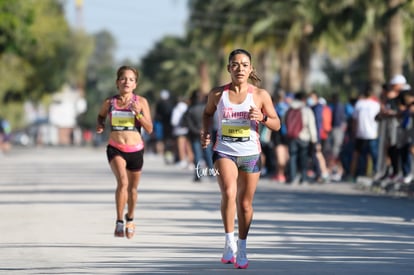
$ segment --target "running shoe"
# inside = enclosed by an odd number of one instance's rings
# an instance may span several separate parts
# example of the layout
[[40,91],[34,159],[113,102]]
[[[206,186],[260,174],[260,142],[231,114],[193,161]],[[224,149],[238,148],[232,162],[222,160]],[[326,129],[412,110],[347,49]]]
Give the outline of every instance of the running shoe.
[[236,255],[236,260],[234,263],[234,267],[240,269],[244,269],[248,268],[248,261],[245,249],[240,249],[242,248],[238,247],[237,256]]
[[386,178],[388,182],[396,182],[400,179],[399,178],[398,174],[394,174],[390,175]]
[[118,222],[117,221],[115,230],[114,235],[116,237],[124,237],[124,223],[120,222]]
[[221,260],[222,263],[225,264],[234,263],[236,254],[237,248],[236,244],[233,243],[233,245],[231,242],[227,241],[224,248],[223,254]]
[[135,225],[133,221],[130,221],[126,223],[125,229],[125,233],[127,238],[130,239],[134,236],[135,232]]
[[402,176],[400,180],[400,182],[405,184],[407,185],[411,183],[412,179],[412,175],[410,174],[406,176]]
[[278,174],[274,176],[273,177],[272,179],[278,183],[286,183],[286,177],[282,174]]

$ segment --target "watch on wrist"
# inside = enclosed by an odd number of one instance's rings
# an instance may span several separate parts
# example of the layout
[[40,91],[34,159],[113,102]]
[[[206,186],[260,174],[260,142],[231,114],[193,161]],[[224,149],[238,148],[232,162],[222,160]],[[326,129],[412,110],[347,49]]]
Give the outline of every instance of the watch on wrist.
[[264,115],[263,114],[263,118],[261,122],[264,123],[268,120],[268,116]]

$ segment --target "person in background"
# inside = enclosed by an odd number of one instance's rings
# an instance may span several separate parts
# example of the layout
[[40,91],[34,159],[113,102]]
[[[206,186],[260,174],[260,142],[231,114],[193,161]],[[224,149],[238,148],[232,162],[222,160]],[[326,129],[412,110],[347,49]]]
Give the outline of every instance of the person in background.
[[[414,155],[414,92],[412,89],[406,97],[407,107],[404,113],[403,117],[406,121],[406,135],[408,147],[410,155],[410,157],[409,155],[411,166]],[[404,183],[408,184],[412,184],[413,182],[412,177],[410,182],[406,181]],[[411,172],[411,177],[412,175],[412,170]]]
[[[287,183],[291,184],[295,184],[298,182],[297,177],[298,165],[299,167],[300,175],[299,182],[304,184],[308,182],[307,170],[308,166],[308,157],[310,148],[314,147],[317,141],[317,131],[314,113],[311,108],[307,106],[306,102],[307,100],[306,93],[302,91],[295,93],[295,98],[291,103],[285,117],[285,123],[287,128],[287,132],[286,136],[288,141],[289,156],[288,167],[288,179]],[[292,135],[290,129],[294,127],[300,123],[301,127],[297,132],[297,134]],[[294,110],[300,111],[300,115],[297,119],[291,119],[291,115]]]
[[354,96],[350,96],[344,106],[345,111],[346,123],[346,129],[344,135],[344,139],[341,147],[339,156],[341,164],[343,168],[343,172],[341,180],[345,180],[351,178],[352,178],[351,173],[351,167],[352,157],[354,149],[355,143],[355,137],[353,132],[354,130],[354,123],[353,114],[355,107],[356,102],[358,98]]
[[[325,110],[326,104],[326,100],[319,96],[316,91],[312,91],[308,96],[307,103],[314,113],[316,125],[317,133],[317,142],[312,150],[312,157],[314,166],[315,178],[316,182],[326,182],[329,178],[329,174],[327,166],[326,155],[328,141],[328,136],[327,132],[330,132],[331,129],[326,129],[324,121],[326,119],[330,120],[328,122],[330,128],[331,128],[332,114],[329,108]],[[329,109],[329,114],[325,113]]]
[[340,160],[340,156],[341,148],[344,142],[344,138],[346,130],[347,125],[347,121],[344,104],[340,100],[338,92],[331,95],[331,101],[329,105],[332,111],[332,121],[331,144],[331,155],[328,159],[328,167],[331,172],[331,179],[335,181],[340,181],[344,174],[344,170],[342,164]]
[[173,128],[173,136],[175,140],[176,144],[176,156],[178,160],[177,166],[181,168],[191,168],[193,161],[193,154],[190,143],[187,137],[188,132],[188,127],[184,123],[183,117],[188,108],[188,103],[184,98],[180,98],[174,107],[171,116],[171,124]]
[[[285,123],[282,123],[280,131],[272,131],[271,139],[274,147],[274,154],[276,158],[276,173],[272,179],[279,183],[286,183],[286,168],[289,158],[289,154],[286,136],[286,128]],[[279,91],[275,97],[275,102],[274,106],[277,113],[282,122],[284,121],[286,112],[289,108],[291,102],[293,98],[293,96],[289,94],[288,95],[283,91]]]
[[4,118],[0,117],[0,155],[4,153],[6,153],[10,151],[11,147],[11,141],[10,143],[11,135],[11,126],[8,120]]
[[156,153],[164,156],[164,161],[168,164],[174,161],[171,160],[172,150],[173,147],[172,128],[170,121],[171,121],[171,114],[174,107],[174,102],[171,97],[169,91],[164,89],[160,93],[160,99],[156,102],[154,118],[154,129]]
[[271,178],[275,175],[276,163],[276,157],[274,153],[274,146],[271,138],[273,131],[270,130],[270,129],[263,125],[259,125],[259,138],[261,146],[262,151],[261,156],[262,167],[261,172],[261,177],[264,178]]
[[397,144],[399,155],[399,165],[401,173],[397,181],[399,183],[410,184],[412,180],[412,173],[411,169],[412,165],[411,160],[410,146],[413,138],[412,134],[410,130],[412,127],[412,115],[410,111],[411,106],[414,104],[414,98],[413,93],[411,87],[407,83],[402,89],[399,96],[400,100],[399,111],[399,123]]
[[[243,49],[236,49],[229,54],[227,69],[231,77],[231,82],[223,86],[213,88],[209,94],[203,117],[203,128],[200,134],[202,146],[206,148],[211,142],[211,132],[215,112],[218,124],[217,138],[213,148],[213,159],[215,168],[218,172],[217,178],[221,193],[221,212],[225,235],[225,244],[223,254],[221,259],[222,263],[234,263],[235,268],[248,268],[248,260],[246,250],[246,243],[253,216],[253,199],[260,176],[261,164],[261,152],[258,129],[260,123],[274,131],[280,130],[280,120],[275,111],[270,94],[265,90],[255,86],[260,80],[254,72],[250,53]],[[234,234],[236,212],[238,224],[238,239],[236,244]],[[249,84],[249,78],[254,84]]]
[[[103,133],[105,126],[105,120],[109,115],[110,132],[109,139],[106,151],[108,162],[117,181],[117,186],[115,194],[116,210],[116,223],[114,236],[132,238],[135,233],[135,226],[134,222],[135,210],[138,197],[138,191],[137,191],[143,165],[144,143],[141,133],[141,126],[150,135],[153,130],[153,126],[150,108],[147,99],[134,93],[138,83],[139,75],[138,71],[134,68],[129,66],[121,66],[117,71],[116,86],[118,90],[118,94],[108,98],[104,101],[100,109],[97,120],[96,133],[99,134]],[[127,211],[124,217],[125,205],[127,207]],[[126,223],[124,227],[124,218]]]
[[[200,182],[202,176],[212,176],[213,171],[214,167],[212,157],[212,147],[210,143],[206,148],[203,149],[201,144],[200,137],[200,132],[202,128],[202,122],[203,112],[205,107],[206,101],[206,97],[201,94],[198,90],[194,90],[190,97],[190,101],[189,106],[184,116],[184,124],[188,129],[188,134],[187,136],[191,144],[192,149],[194,157],[194,173],[193,182]],[[201,160],[204,160],[207,170],[207,175],[201,171],[205,171],[201,165]]]
[[[365,166],[359,165],[359,162],[367,163],[366,157],[368,153],[371,156],[373,173],[375,174],[377,170],[378,148],[378,124],[377,117],[380,111],[380,104],[378,99],[373,94],[372,88],[369,84],[364,90],[360,98],[357,100],[353,114],[354,123],[353,128],[354,126],[355,143],[351,165],[351,172],[352,180],[355,180],[357,176],[365,176],[367,172]],[[363,167],[364,171],[358,171]]]
[[401,100],[400,97],[400,92],[407,83],[406,78],[402,75],[398,74],[393,77],[390,82],[390,89],[386,91],[381,103],[381,111],[377,118],[382,123],[385,128],[384,146],[384,150],[386,154],[386,162],[385,173],[379,178],[382,180],[394,181],[398,180],[399,166],[398,131],[399,125],[399,108]]

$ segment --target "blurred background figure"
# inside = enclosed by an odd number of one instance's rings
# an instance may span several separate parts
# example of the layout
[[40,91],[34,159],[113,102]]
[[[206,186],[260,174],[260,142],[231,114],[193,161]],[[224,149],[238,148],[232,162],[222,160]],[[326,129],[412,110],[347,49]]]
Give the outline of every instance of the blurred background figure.
[[262,150],[261,154],[262,168],[260,177],[273,177],[275,173],[276,165],[276,158],[274,150],[274,146],[271,138],[272,134],[273,131],[269,129],[265,126],[261,124],[259,126],[259,138]]
[[410,85],[405,85],[400,92],[399,99],[400,97],[399,110],[399,120],[398,137],[397,144],[399,160],[399,166],[400,172],[398,177],[396,183],[409,184],[412,180],[412,160],[410,151],[410,147],[412,143],[413,138],[411,128],[412,130],[412,114],[410,111],[411,105],[412,107],[414,103],[414,99],[413,92]]
[[[309,166],[308,159],[309,153],[311,146],[315,146],[317,139],[317,131],[314,113],[306,104],[306,92],[299,92],[295,94],[295,98],[292,102],[285,116],[285,121],[287,132],[286,136],[288,140],[289,158],[288,183],[295,184],[299,182],[304,184],[308,183],[309,179],[307,174],[308,166]],[[300,176],[298,177],[297,172],[299,171]]]
[[399,152],[398,147],[399,133],[399,109],[401,100],[400,97],[400,92],[407,83],[406,78],[402,75],[398,74],[393,77],[390,82],[390,88],[385,91],[385,95],[382,99],[381,106],[381,110],[378,119],[384,128],[384,134],[382,143],[385,154],[385,163],[384,172],[380,178],[381,180],[386,179],[390,181],[394,181],[397,180],[399,169]]
[[193,160],[193,154],[190,143],[187,137],[188,132],[189,132],[188,128],[184,123],[184,115],[188,108],[188,104],[184,97],[181,97],[176,104],[172,110],[171,119],[170,123],[173,128],[172,131],[175,142],[176,148],[176,152],[175,154],[176,158],[177,166],[181,168],[192,168]]
[[173,141],[172,134],[171,117],[172,111],[174,107],[174,103],[172,99],[168,90],[162,90],[160,93],[160,97],[156,104],[155,108],[154,121],[154,131],[156,146],[156,153],[164,156],[164,159],[167,164],[170,164],[174,162],[172,150],[173,148]]
[[276,169],[275,174],[272,179],[280,183],[286,183],[286,168],[289,158],[289,154],[286,135],[286,126],[284,121],[286,113],[289,108],[291,102],[293,98],[293,94],[287,94],[282,90],[277,92],[274,99],[275,103],[274,102],[275,109],[281,121],[282,121],[281,128],[279,131],[272,131],[271,139],[274,149],[274,153],[276,160]]
[[11,140],[10,142],[11,134],[11,126],[8,120],[4,118],[0,117],[0,155],[4,153],[8,153],[11,148]]
[[355,144],[354,125],[353,113],[355,108],[356,100],[357,102],[357,97],[350,96],[345,104],[346,129],[344,135],[344,139],[341,147],[340,154],[339,158],[343,168],[343,173],[341,179],[342,180],[346,179],[351,178],[351,165],[353,152]]
[[[374,176],[377,171],[378,151],[378,125],[377,116],[380,111],[380,104],[378,99],[373,94],[372,86],[368,85],[367,86],[356,103],[353,114],[354,124],[355,145],[354,147],[350,173],[354,182],[357,176],[366,176],[370,174]],[[370,156],[371,164],[371,171],[367,171],[368,165],[368,155]]]
[[312,110],[314,114],[315,118],[315,122],[317,134],[317,142],[314,147],[311,151],[313,163],[314,180],[318,182],[324,182],[328,181],[329,177],[329,173],[328,171],[326,157],[328,149],[328,136],[331,130],[332,126],[332,113],[330,109],[326,104],[327,104],[326,100],[318,95],[317,91],[313,91],[308,95],[307,104]]
[[[200,132],[202,128],[202,119],[205,106],[207,98],[198,91],[200,90],[194,90],[190,97],[188,109],[184,115],[184,124],[188,129],[188,133],[187,137],[190,142],[194,157],[193,159],[193,163],[195,167],[193,181],[196,182],[200,182],[203,176],[213,176],[212,172],[214,168],[213,164],[212,155],[212,144],[210,144],[203,150],[200,139]],[[207,174],[203,172],[201,171],[207,171]]]
[[340,181],[344,173],[344,169],[340,160],[340,154],[343,143],[347,125],[346,120],[345,108],[344,104],[340,101],[339,94],[335,92],[331,95],[331,99],[329,105],[331,109],[332,113],[332,129],[330,137],[330,154],[328,157],[328,167],[330,171],[331,176],[331,180],[336,181]]

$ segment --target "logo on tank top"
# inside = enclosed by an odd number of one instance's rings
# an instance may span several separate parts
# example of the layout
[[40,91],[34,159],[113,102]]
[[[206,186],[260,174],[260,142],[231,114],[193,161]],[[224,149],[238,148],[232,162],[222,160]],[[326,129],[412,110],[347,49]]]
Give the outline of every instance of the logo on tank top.
[[233,111],[233,108],[224,108],[223,117],[227,119],[244,119],[248,120],[249,118],[249,112],[247,111],[239,111],[237,112]]
[[223,114],[223,118],[221,122],[221,131],[222,135],[221,138],[223,141],[238,142],[250,141],[250,128],[249,111],[244,111],[234,112],[232,108],[225,108]]

